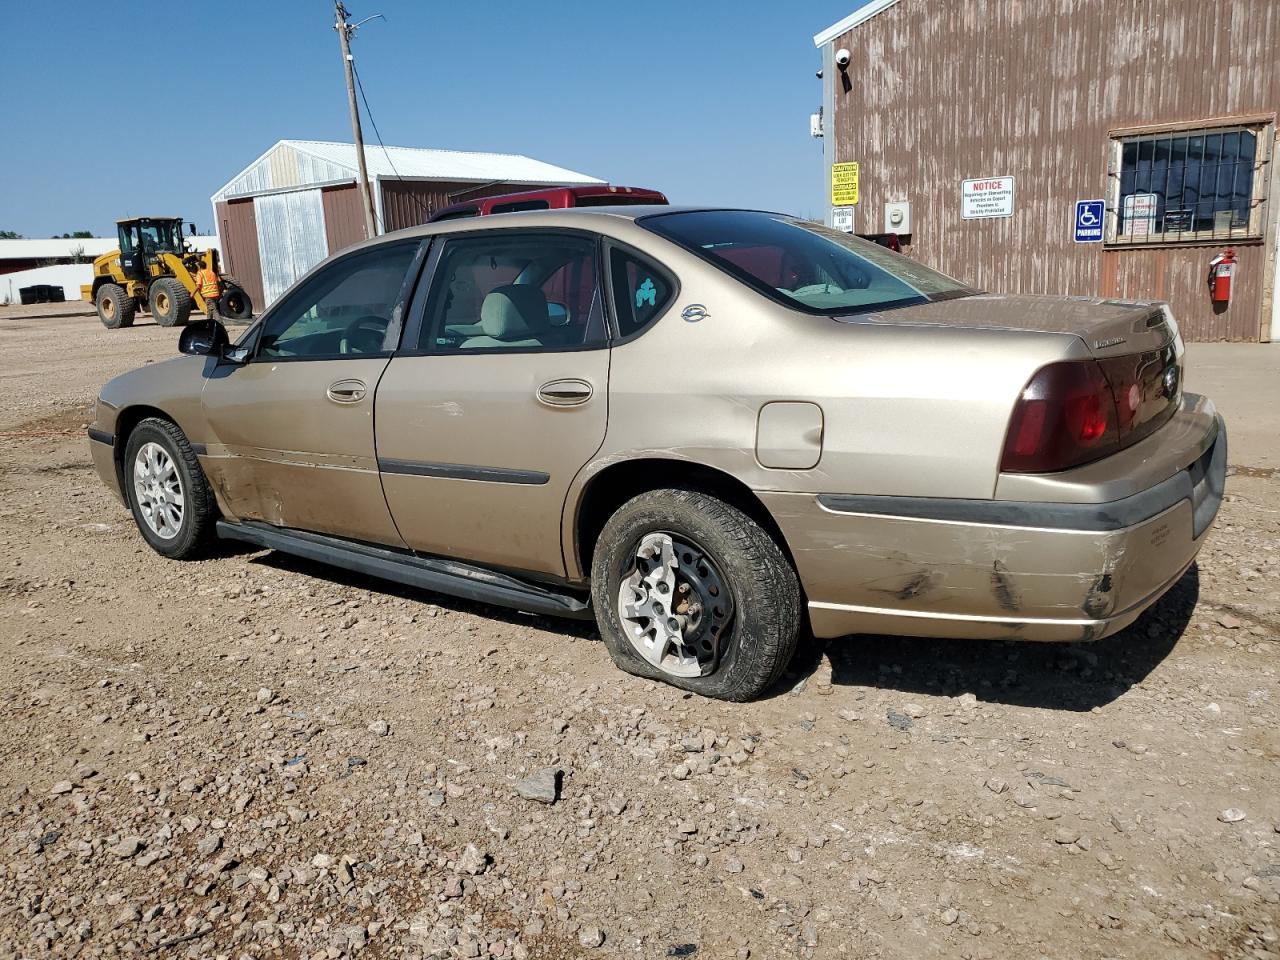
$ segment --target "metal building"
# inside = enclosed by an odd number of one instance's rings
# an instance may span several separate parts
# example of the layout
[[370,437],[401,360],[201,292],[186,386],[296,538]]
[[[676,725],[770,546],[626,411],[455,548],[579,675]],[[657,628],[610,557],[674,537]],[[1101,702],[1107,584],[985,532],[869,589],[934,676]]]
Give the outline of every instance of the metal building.
[[[303,273],[328,255],[365,238],[364,214],[357,186],[357,157],[353,143],[280,140],[212,196],[216,225],[228,271],[244,285],[257,306],[268,306]],[[520,155],[395,147],[365,146],[365,154],[379,232],[385,232],[423,223],[438,208],[459,200],[545,186],[597,184],[602,180]]]
[[[1277,212],[1276,116],[1280,103],[1280,4],[1273,0],[1067,0],[1041,4],[1004,0],[873,0],[813,38],[822,55],[823,109],[813,132],[823,137],[826,172],[833,186],[833,222],[859,233],[899,233],[909,255],[983,288],[1000,291],[1168,300],[1187,339],[1258,341],[1280,334],[1277,295]],[[1238,260],[1228,303],[1210,298],[1209,265],[1230,247]]]

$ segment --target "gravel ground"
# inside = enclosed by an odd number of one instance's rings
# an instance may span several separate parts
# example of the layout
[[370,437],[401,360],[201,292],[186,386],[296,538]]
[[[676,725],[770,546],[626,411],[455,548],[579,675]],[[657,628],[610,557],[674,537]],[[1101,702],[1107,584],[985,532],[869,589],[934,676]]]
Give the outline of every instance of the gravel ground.
[[[226,550],[206,562],[179,564],[152,554],[88,466],[83,409],[109,375],[173,352],[174,332],[150,327],[108,333],[92,318],[6,319],[0,312],[0,378],[8,395],[0,425],[0,957],[666,957],[1105,958],[1280,957],[1280,780],[1277,776],[1280,644],[1280,484],[1268,466],[1242,462],[1201,563],[1148,615],[1118,637],[1084,647],[857,638],[803,648],[794,670],[768,700],[743,706],[714,703],[616,673],[592,629],[426,595],[267,552]],[[1274,390],[1239,402],[1280,406]],[[1249,441],[1273,457],[1280,437]]]

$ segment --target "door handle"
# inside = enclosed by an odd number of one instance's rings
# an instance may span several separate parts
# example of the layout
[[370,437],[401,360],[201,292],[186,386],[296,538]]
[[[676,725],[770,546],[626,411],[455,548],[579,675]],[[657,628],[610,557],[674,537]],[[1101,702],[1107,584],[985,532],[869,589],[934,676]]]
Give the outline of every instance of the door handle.
[[553,406],[570,406],[583,404],[590,400],[593,394],[593,386],[586,381],[574,378],[549,381],[539,387],[536,393],[537,399],[542,403]]
[[355,379],[343,379],[330,384],[326,392],[329,399],[334,402],[347,404],[360,402],[365,396],[367,391],[366,385],[363,381]]

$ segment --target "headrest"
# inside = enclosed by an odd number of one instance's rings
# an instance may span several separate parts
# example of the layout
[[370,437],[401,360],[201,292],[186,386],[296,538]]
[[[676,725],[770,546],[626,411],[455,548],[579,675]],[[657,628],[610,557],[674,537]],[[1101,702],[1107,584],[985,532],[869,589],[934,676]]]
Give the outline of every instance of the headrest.
[[549,315],[545,296],[539,288],[531,285],[511,284],[497,287],[486,296],[481,307],[480,327],[485,335],[500,340],[510,340],[535,337],[546,331],[550,325]]

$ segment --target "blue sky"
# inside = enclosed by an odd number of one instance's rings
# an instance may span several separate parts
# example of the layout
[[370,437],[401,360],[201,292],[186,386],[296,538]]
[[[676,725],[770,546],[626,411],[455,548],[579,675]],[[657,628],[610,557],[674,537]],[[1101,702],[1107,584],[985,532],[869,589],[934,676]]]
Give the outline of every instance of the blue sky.
[[[356,62],[383,138],[389,144],[522,153],[619,183],[663,188],[674,202],[742,204],[820,216],[825,198],[820,143],[808,135],[808,116],[820,104],[819,57],[811,36],[859,6],[859,0],[667,0],[651,3],[348,0],[355,20],[381,11],[388,19],[363,26],[354,43]],[[279,138],[351,140],[332,4],[326,0],[280,0],[202,4],[57,2],[7,4],[0,48],[0,85],[9,115],[0,154],[0,227],[36,237],[83,229],[110,236],[115,218],[146,213],[183,216],[206,228],[212,218],[207,197]],[[376,142],[366,119],[366,141]]]

